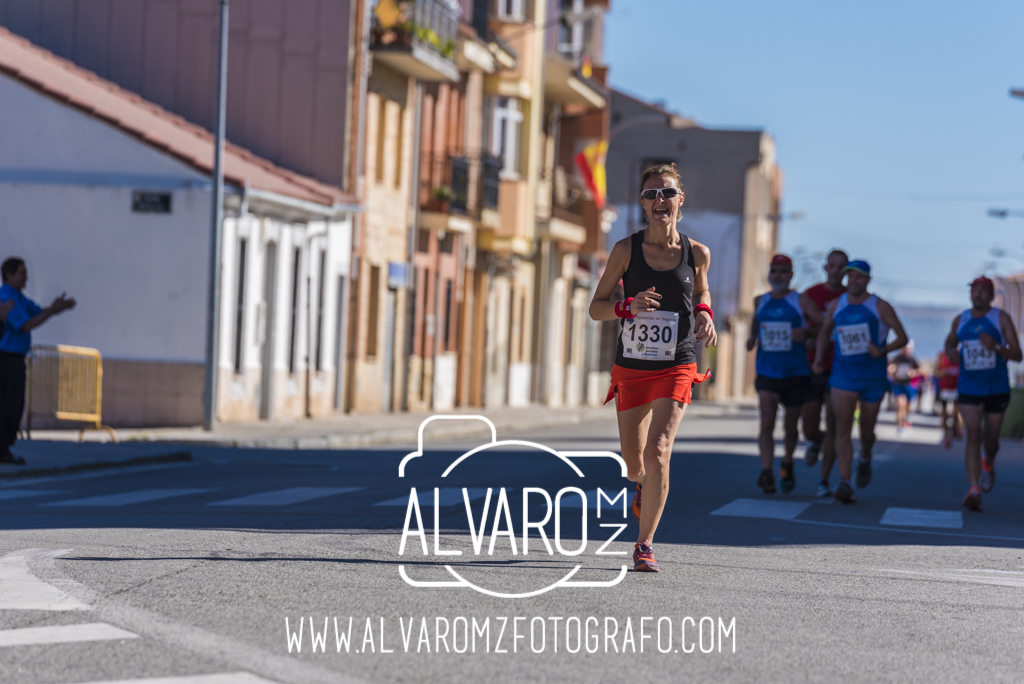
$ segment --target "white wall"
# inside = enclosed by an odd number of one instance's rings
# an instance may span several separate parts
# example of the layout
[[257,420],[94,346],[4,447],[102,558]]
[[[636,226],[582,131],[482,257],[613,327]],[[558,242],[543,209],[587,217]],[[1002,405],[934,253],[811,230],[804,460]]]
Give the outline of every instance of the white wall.
[[[34,344],[64,343],[98,348],[106,358],[203,361],[204,347],[210,196],[205,179],[191,168],[100,121],[49,98],[5,76],[0,76],[0,121],[4,121],[0,144],[0,259],[13,254],[27,259],[30,280],[24,292],[44,306],[63,291],[79,300],[77,308],[52,320],[33,334]],[[132,190],[172,191],[171,214],[139,214],[131,211]]]

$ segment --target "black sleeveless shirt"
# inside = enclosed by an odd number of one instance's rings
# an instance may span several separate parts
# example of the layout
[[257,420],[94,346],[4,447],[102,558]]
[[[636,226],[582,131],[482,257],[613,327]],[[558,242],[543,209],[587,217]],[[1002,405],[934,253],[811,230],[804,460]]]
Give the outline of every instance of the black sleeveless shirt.
[[[651,268],[644,257],[642,248],[645,230],[631,235],[631,254],[629,263],[622,279],[626,297],[633,297],[651,287],[662,297],[658,311],[679,312],[678,333],[674,359],[661,361],[644,360],[624,357],[621,331],[617,344],[615,364],[621,367],[636,370],[662,370],[676,366],[696,362],[696,358],[693,329],[694,321],[692,302],[692,293],[695,280],[695,266],[691,243],[686,235],[680,233],[682,253],[679,265],[672,269],[661,270]],[[620,329],[624,329],[630,319],[621,319]]]

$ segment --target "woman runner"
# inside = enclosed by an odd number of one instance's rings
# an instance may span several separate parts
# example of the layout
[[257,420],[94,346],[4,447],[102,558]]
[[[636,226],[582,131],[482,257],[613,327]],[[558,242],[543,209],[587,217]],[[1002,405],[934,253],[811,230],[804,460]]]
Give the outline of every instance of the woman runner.
[[[638,482],[632,508],[641,525],[633,556],[636,571],[659,572],[651,545],[667,499],[669,484],[669,465],[674,439],[686,405],[690,403],[692,383],[703,381],[708,375],[697,380],[695,340],[704,342],[706,347],[717,343],[707,277],[710,260],[709,248],[678,232],[676,227],[684,197],[676,165],[651,166],[642,173],[640,203],[649,227],[615,244],[589,310],[592,319],[600,321],[623,319],[607,402],[615,396],[622,455],[628,467],[628,480]],[[627,297],[617,303],[611,300],[621,278]],[[641,488],[646,486],[648,492],[641,507]]]

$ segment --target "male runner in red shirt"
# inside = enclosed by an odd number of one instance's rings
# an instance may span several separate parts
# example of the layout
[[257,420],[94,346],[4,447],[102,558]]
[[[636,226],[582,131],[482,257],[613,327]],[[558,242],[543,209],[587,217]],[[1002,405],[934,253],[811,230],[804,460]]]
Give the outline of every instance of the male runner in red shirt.
[[[824,358],[824,373],[812,375],[810,398],[803,406],[802,417],[804,435],[811,443],[807,448],[804,458],[807,467],[815,466],[821,453],[821,467],[816,496],[822,497],[831,496],[828,480],[835,458],[835,422],[828,396],[828,384],[833,355],[831,342]],[[844,269],[848,262],[848,255],[841,250],[835,249],[830,252],[823,267],[827,280],[808,288],[805,292],[824,315],[829,303],[841,296],[847,290],[843,283]],[[813,363],[816,352],[815,343],[819,326],[813,326],[807,345],[808,359]],[[826,432],[820,430],[821,409],[824,403],[826,407]]]

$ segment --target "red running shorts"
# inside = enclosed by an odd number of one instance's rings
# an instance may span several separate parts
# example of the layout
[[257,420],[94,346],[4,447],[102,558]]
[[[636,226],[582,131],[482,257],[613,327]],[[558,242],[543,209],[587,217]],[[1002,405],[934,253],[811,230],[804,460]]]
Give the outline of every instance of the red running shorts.
[[606,398],[605,405],[618,394],[617,411],[623,411],[645,405],[659,398],[671,398],[685,404],[691,403],[692,385],[707,380],[710,376],[710,368],[703,376],[698,378],[696,363],[678,365],[664,370],[635,370],[613,365],[611,373],[611,385]]

